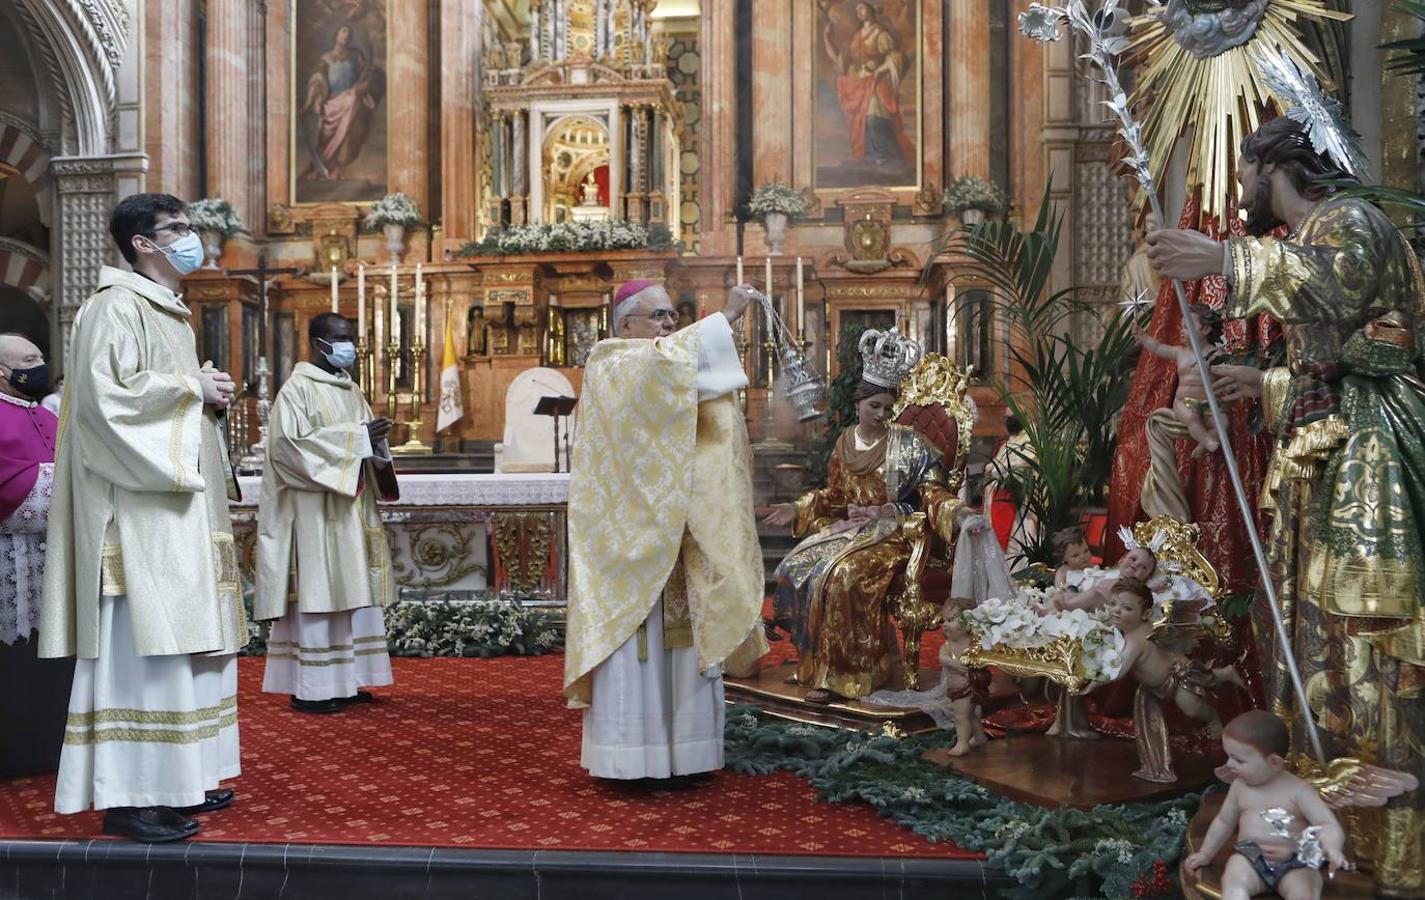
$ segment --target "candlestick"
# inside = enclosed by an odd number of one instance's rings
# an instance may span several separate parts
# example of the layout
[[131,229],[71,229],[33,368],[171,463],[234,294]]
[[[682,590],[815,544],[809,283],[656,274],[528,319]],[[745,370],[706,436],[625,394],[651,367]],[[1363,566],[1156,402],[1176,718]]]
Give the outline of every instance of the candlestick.
[[331,301],[331,313],[339,313],[338,285],[337,276],[337,269],[334,265],[331,269],[331,283],[330,287]]
[[358,337],[360,341],[364,342],[367,336],[365,282],[365,269],[364,264],[358,266]]
[[805,335],[805,321],[804,281],[803,258],[798,256],[796,260],[796,278],[797,328]]
[[416,267],[414,330],[412,341],[413,345],[425,345],[425,293],[422,272],[422,266],[419,262]]
[[766,340],[771,341],[775,339],[773,314],[771,309],[773,296],[773,272],[771,258],[767,257],[765,261],[765,272],[764,287],[768,302],[764,309],[766,324]]
[[400,347],[400,323],[398,305],[398,274],[396,265],[393,263],[391,267],[390,312],[390,324],[389,329],[391,337],[391,341],[395,346]]

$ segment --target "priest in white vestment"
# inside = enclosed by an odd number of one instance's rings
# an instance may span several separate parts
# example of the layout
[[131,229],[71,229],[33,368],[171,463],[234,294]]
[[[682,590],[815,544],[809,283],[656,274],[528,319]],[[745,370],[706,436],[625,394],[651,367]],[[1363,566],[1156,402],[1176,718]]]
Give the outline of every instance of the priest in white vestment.
[[621,286],[614,299],[613,338],[596,345],[585,368],[569,494],[570,590],[564,683],[571,706],[584,707],[582,764],[595,777],[624,780],[686,778],[723,767],[724,703],[721,665],[736,652],[760,656],[767,649],[760,621],[765,582],[752,505],[750,448],[736,390],[747,385],[730,327],[745,311],[753,292],[743,286],[730,290],[724,309],[675,333],[678,315],[662,285],[639,280]]
[[227,501],[238,494],[216,412],[224,410],[235,392],[232,378],[197,360],[189,308],[177,292],[182,276],[200,266],[204,253],[179,200],[167,194],[139,194],[121,200],[111,216],[111,232],[134,272],[102,267],[96,291],[76,313],[68,361],[68,398],[59,424],[39,630],[41,656],[78,656],[54,801],[57,813],[105,809],[104,832],[149,842],[184,839],[200,828],[191,815],[227,806],[234,795],[218,783],[239,774],[235,653],[245,644],[247,633]]
[[362,688],[393,683],[382,609],[395,595],[390,555],[376,499],[398,500],[388,443],[391,420],[374,417],[363,392],[346,371],[357,360],[351,324],[337,313],[322,313],[309,324],[311,362],[299,362],[273,402],[259,505],[254,615],[258,620],[275,619],[269,639],[263,691],[291,695],[291,707],[306,713],[334,713],[350,702],[369,702],[373,696]]

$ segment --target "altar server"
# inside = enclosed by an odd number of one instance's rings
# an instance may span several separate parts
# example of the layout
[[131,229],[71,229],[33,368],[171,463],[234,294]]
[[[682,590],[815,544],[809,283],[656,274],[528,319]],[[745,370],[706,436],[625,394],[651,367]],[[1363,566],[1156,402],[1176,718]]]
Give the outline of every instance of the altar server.
[[721,666],[738,648],[758,656],[767,649],[760,621],[765,582],[752,507],[751,458],[743,416],[734,392],[746,384],[730,328],[749,305],[750,288],[732,288],[723,310],[675,333],[678,316],[664,288],[652,282],[633,280],[616,291],[613,315],[614,339],[596,345],[585,370],[569,497],[570,592],[564,684],[571,707],[584,707],[582,764],[594,776],[613,779],[684,779],[723,766],[723,691]]
[[292,708],[309,713],[333,713],[352,702],[369,702],[373,695],[361,689],[393,683],[382,608],[396,595],[390,556],[376,501],[398,499],[388,443],[391,420],[374,417],[362,390],[346,371],[357,359],[351,324],[337,313],[322,313],[310,321],[310,362],[298,363],[273,403],[259,506],[255,618],[276,619],[269,638],[263,691],[290,694]]
[[217,783],[239,774],[235,654],[246,641],[238,568],[227,506],[237,492],[216,415],[235,394],[232,378],[197,360],[189,308],[178,293],[181,277],[201,265],[204,251],[177,197],[141,193],[121,200],[111,216],[110,231],[133,272],[103,267],[96,291],[75,315],[70,351],[69,396],[59,428],[39,630],[41,656],[78,656],[57,783],[55,809],[62,814],[104,808],[104,831],[142,841],[177,840],[194,834],[200,826],[188,814],[220,808],[233,800]]

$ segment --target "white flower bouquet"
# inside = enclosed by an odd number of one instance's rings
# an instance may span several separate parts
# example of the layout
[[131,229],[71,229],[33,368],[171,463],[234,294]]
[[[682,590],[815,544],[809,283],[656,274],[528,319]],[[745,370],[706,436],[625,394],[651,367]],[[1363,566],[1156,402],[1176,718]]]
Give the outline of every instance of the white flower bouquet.
[[762,218],[771,213],[782,213],[793,219],[805,215],[809,208],[806,197],[785,183],[773,181],[761,185],[755,189],[748,203],[748,211],[753,217]]
[[965,623],[978,642],[965,660],[971,664],[996,665],[1018,675],[1039,675],[1053,678],[1077,690],[1089,684],[1112,680],[1120,672],[1124,637],[1098,614],[1084,610],[1053,610],[1041,612],[1048,604],[1047,591],[1027,587],[1014,597],[987,599],[964,613]]
[[971,209],[979,210],[992,217],[1002,216],[1008,210],[1008,199],[1004,191],[997,184],[972,175],[959,178],[944,191],[943,201],[947,211],[958,214]]
[[243,230],[243,222],[228,200],[217,198],[203,198],[187,205],[186,212],[189,220],[194,230],[215,232],[225,237],[229,237]]
[[602,220],[520,225],[492,231],[481,241],[468,244],[460,251],[460,256],[499,255],[570,252],[588,252],[630,249],[667,250],[677,246],[666,225],[644,226],[640,224],[606,219]]
[[409,229],[421,224],[421,217],[417,206],[408,196],[401,192],[387,195],[373,204],[363,222],[363,227],[374,232],[388,225],[398,225]]

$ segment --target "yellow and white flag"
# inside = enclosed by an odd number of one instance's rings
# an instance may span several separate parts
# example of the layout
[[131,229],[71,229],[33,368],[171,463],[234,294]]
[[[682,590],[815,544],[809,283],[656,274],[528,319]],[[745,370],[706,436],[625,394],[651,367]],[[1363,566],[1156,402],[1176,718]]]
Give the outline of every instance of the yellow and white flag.
[[443,358],[440,379],[439,405],[436,431],[442,431],[462,417],[463,409],[459,360],[455,348],[452,317],[446,314]]

